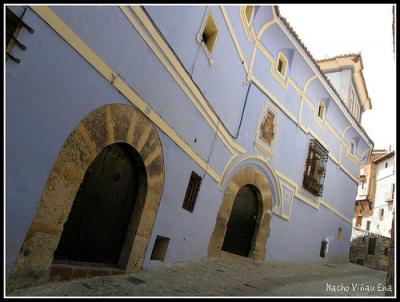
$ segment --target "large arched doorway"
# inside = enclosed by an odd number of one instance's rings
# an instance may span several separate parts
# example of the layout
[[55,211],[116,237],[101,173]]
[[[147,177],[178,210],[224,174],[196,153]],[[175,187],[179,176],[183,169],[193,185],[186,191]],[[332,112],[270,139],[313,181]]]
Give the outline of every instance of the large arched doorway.
[[[150,238],[157,214],[163,188],[164,176],[163,149],[156,130],[151,121],[138,110],[131,106],[119,104],[110,104],[95,109],[82,120],[69,135],[58,154],[51,170],[36,211],[35,215],[26,235],[16,262],[7,282],[7,289],[12,290],[17,288],[37,285],[45,283],[49,280],[55,253],[64,231],[64,226],[69,227],[67,221],[76,197],[90,165],[102,153],[103,149],[116,144],[125,148],[123,152],[129,150],[133,156],[135,163],[142,162],[145,182],[141,182],[139,172],[139,187],[130,217],[126,233],[119,253],[117,267],[126,272],[134,272],[142,267]],[[118,176],[112,174],[108,177],[116,177],[115,180],[122,181]],[[140,156],[140,161],[136,161],[135,154]],[[101,222],[96,224],[97,228],[102,228]],[[123,159],[120,164],[132,159]],[[110,262],[104,258],[99,261]],[[115,256],[110,258],[115,263]],[[89,217],[84,217],[85,223]],[[95,261],[100,260],[88,258]]]
[[126,144],[116,143],[105,147],[92,162],[87,170],[77,193],[67,220],[64,227],[59,244],[54,254],[55,263],[69,262],[67,263],[82,262],[94,264],[100,264],[117,265],[128,227],[130,219],[134,210],[140,187],[146,186],[145,168],[140,156],[133,148]]
[[258,194],[257,189],[250,185],[246,185],[241,188],[235,198],[230,217],[227,224],[227,228],[222,246],[222,250],[232,253],[247,257],[251,249],[251,245],[254,233],[258,211]]

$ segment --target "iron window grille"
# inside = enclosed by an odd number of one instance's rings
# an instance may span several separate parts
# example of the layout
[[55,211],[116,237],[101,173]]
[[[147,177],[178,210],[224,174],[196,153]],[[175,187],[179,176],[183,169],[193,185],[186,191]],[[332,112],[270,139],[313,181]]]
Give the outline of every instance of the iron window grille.
[[202,179],[201,176],[200,176],[193,171],[192,171],[189,183],[186,192],[182,208],[190,212],[193,212],[195,204],[200,187]]
[[25,7],[21,17],[18,16],[8,8],[6,8],[6,54],[8,58],[12,59],[15,63],[20,63],[20,59],[13,56],[10,52],[11,48],[15,45],[24,51],[27,47],[21,43],[17,38],[18,33],[20,32],[21,28],[26,28],[31,34],[35,31],[22,20],[24,16],[27,9]]
[[328,151],[315,139],[311,139],[310,142],[308,155],[306,161],[305,169],[303,179],[303,187],[312,194],[316,196],[322,196],[324,179],[326,174],[326,167],[328,156]]

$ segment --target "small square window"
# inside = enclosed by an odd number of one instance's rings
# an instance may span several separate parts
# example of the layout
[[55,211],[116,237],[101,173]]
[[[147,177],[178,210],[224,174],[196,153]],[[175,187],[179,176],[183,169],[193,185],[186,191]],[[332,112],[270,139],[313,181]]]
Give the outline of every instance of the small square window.
[[218,34],[218,29],[214,18],[210,10],[207,15],[204,25],[203,30],[202,28],[201,33],[199,36],[200,42],[204,43],[204,45],[208,52],[208,56],[210,56],[213,52],[214,51],[217,38]]
[[255,8],[253,5],[249,5],[245,7],[245,12],[246,20],[249,26],[251,24],[254,11],[254,7]]
[[362,223],[362,216],[357,216],[356,221],[356,227],[361,227]]
[[350,153],[353,157],[355,154],[355,143],[352,141],[350,141]]
[[189,183],[186,191],[185,198],[183,203],[182,208],[190,212],[193,212],[198,193],[200,188],[202,178],[199,175],[192,171]]
[[159,236],[157,236],[150,259],[151,260],[165,261],[164,260],[168,247],[170,239],[165,237]]
[[337,233],[338,240],[341,240],[343,235],[343,230],[340,226],[338,229],[338,235]]
[[288,64],[288,61],[285,56],[281,53],[279,53],[277,62],[276,66],[276,70],[284,79],[286,76]]
[[321,101],[318,106],[318,117],[322,122],[324,119],[325,111],[325,107],[323,103]]

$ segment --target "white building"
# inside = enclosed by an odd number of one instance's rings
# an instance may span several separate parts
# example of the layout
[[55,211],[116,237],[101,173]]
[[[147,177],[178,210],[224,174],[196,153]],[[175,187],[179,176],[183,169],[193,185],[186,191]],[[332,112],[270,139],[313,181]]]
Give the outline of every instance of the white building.
[[[360,181],[353,220],[353,226],[358,229],[367,231],[387,237],[391,236],[392,221],[395,209],[396,198],[395,195],[395,185],[396,181],[395,174],[395,151],[377,152],[373,151],[371,158],[370,163],[361,170],[360,177]],[[359,232],[353,232],[353,237]]]

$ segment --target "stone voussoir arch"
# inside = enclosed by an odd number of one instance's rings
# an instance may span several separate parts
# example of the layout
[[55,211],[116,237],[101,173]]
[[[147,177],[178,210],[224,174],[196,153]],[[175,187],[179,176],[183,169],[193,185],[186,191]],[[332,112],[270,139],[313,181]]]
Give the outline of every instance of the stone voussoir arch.
[[107,104],[92,111],[78,124],[68,137],[58,154],[48,178],[32,223],[26,235],[19,255],[8,281],[8,289],[24,287],[48,282],[54,254],[62,234],[64,224],[67,219],[77,192],[88,167],[104,147],[116,143],[125,143],[134,148],[140,155],[145,167],[147,180],[147,190],[145,194],[143,209],[132,244],[125,261],[124,270],[128,272],[136,271],[142,267],[152,230],[156,217],[163,189],[164,179],[164,167],[162,145],[155,128],[149,119],[142,114],[139,110],[127,105],[117,104]]
[[270,230],[269,226],[272,214],[272,195],[271,188],[264,174],[253,167],[244,167],[237,172],[231,179],[226,187],[221,205],[217,215],[215,227],[211,237],[208,249],[208,257],[213,258],[219,258],[227,256],[222,247],[228,223],[233,205],[237,194],[241,188],[247,185],[252,185],[259,191],[259,207],[253,239],[249,257],[256,260],[263,261],[265,258],[265,248],[267,240],[269,236]]

